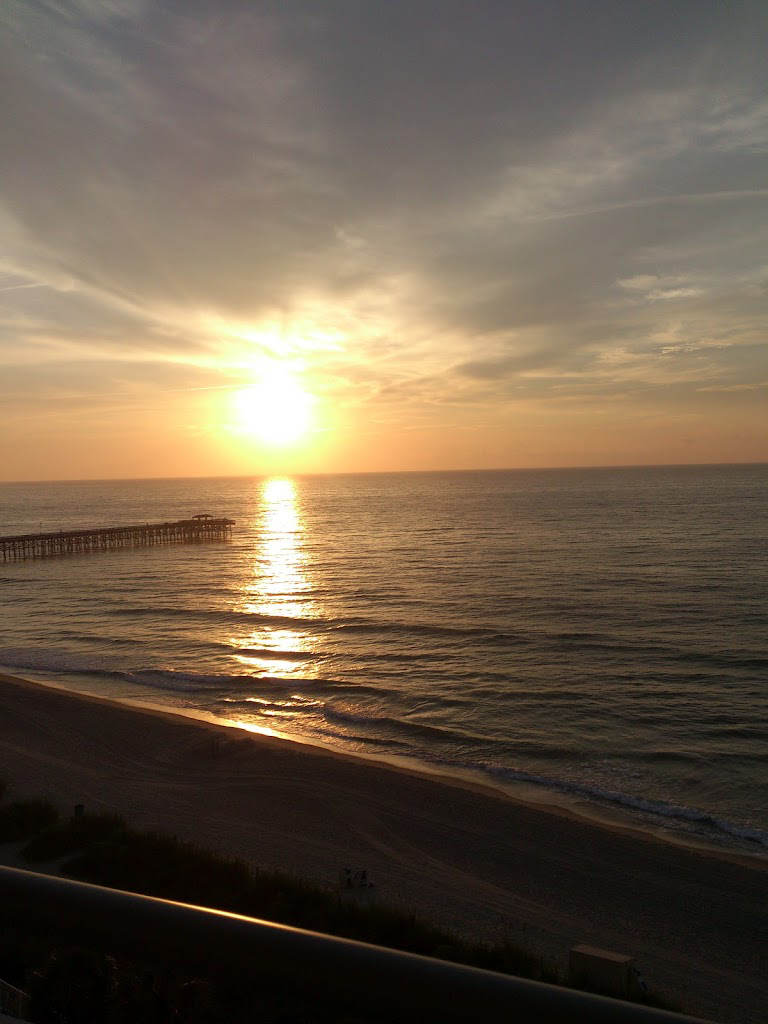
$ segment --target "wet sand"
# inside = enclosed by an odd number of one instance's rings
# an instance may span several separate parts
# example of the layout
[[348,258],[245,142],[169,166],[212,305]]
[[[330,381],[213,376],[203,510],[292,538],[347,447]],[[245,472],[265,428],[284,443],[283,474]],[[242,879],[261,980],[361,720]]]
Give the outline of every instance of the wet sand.
[[0,773],[10,784],[6,800],[32,795],[49,797],[65,811],[78,802],[91,809],[120,811],[135,825],[165,831],[265,867],[281,868],[333,888],[343,867],[367,870],[378,898],[474,938],[523,944],[563,968],[571,945],[585,943],[637,957],[638,967],[653,989],[678,1001],[687,1012],[727,1022],[764,1022],[768,994],[768,858],[740,858],[689,849],[581,819],[568,811],[521,803],[493,791],[180,716],[77,695],[0,675]]

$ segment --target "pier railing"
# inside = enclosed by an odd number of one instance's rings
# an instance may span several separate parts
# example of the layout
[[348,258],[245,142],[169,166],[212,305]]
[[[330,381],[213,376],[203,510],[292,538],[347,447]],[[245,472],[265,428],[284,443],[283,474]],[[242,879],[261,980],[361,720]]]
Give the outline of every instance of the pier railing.
[[70,923],[81,941],[84,933],[102,948],[150,960],[159,970],[169,964],[205,974],[213,968],[241,976],[252,986],[256,1019],[260,988],[303,995],[314,1006],[344,1006],[347,1011],[393,1021],[508,1021],[522,1024],[545,1021],[556,1024],[692,1024],[694,1018],[626,1002],[378,947],[229,913],[158,899],[0,866],[0,903],[5,928],[20,923],[37,928],[46,935],[65,934]]
[[196,543],[229,539],[234,520],[209,516],[197,516],[190,519],[173,522],[39,533],[0,537],[0,560],[4,561],[125,548],[150,546],[177,543]]

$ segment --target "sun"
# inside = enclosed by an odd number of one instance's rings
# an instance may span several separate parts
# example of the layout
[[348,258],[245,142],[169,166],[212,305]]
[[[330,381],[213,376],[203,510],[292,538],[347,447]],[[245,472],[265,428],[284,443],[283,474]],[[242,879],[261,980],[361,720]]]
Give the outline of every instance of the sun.
[[260,374],[260,380],[252,386],[235,391],[233,397],[238,432],[273,446],[289,445],[298,441],[307,433],[311,418],[312,396],[304,390],[296,378],[290,372],[277,367],[272,367]]

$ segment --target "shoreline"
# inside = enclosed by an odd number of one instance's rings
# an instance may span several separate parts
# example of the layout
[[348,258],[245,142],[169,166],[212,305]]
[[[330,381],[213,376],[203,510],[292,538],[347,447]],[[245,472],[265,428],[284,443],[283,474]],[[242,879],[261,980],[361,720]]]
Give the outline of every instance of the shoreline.
[[681,1003],[686,1012],[735,1024],[757,1024],[763,1020],[765,981],[765,908],[768,904],[768,871],[759,859],[714,855],[590,821],[558,808],[530,805],[493,789],[194,718],[162,709],[139,707],[4,675],[0,677],[0,773],[9,784],[4,800],[45,796],[64,810],[77,804],[122,814],[136,827],[165,832],[254,866],[287,871],[333,891],[342,868],[367,869],[379,902],[402,908],[472,940],[512,942],[563,968],[570,948],[580,943],[631,955],[652,989]]
[[459,788],[576,821],[611,832],[627,834],[641,840],[671,845],[768,873],[768,850],[737,849],[724,839],[718,842],[693,833],[676,831],[663,825],[637,820],[629,809],[604,806],[584,796],[562,793],[533,782],[495,781],[482,774],[443,765],[433,767],[426,763],[400,755],[371,754],[346,750],[318,740],[295,736],[231,719],[221,718],[209,713],[126,697],[110,697],[73,689],[52,679],[40,680],[17,676],[0,670],[0,683],[52,690],[78,699],[176,719],[216,730],[238,730],[247,734],[256,742],[283,744],[300,751],[378,766],[383,769],[429,780],[445,786]]

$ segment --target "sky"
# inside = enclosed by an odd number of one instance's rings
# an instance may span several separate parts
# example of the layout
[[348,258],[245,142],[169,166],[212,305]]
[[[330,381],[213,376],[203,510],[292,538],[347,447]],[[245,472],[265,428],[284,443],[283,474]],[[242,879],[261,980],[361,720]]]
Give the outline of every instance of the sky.
[[760,0],[5,0],[0,8],[0,479],[13,480],[768,461],[768,4]]

